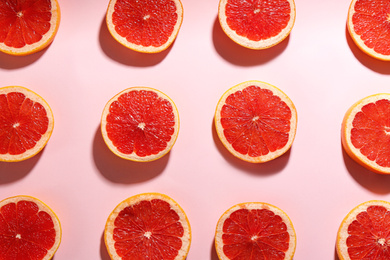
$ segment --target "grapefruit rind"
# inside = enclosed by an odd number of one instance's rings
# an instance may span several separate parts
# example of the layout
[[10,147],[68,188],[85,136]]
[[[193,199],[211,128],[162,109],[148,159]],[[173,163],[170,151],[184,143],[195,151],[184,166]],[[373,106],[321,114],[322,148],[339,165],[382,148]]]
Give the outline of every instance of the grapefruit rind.
[[36,144],[34,148],[27,150],[24,153],[16,155],[12,155],[8,153],[6,154],[0,154],[0,161],[9,162],[17,162],[25,160],[30,158],[38,154],[45,147],[51,136],[54,128],[54,118],[53,113],[48,103],[39,95],[31,90],[24,87],[18,86],[8,86],[0,88],[0,95],[9,93],[14,92],[18,92],[23,93],[26,97],[30,99],[34,102],[40,103],[45,109],[49,120],[48,128],[45,134],[42,135],[40,139]]
[[61,14],[60,7],[57,0],[51,0],[52,14],[50,23],[51,25],[49,31],[43,36],[41,40],[37,42],[32,44],[28,44],[21,48],[10,47],[1,42],[0,43],[0,51],[11,55],[18,56],[24,56],[35,53],[44,49],[52,43],[58,31],[60,23],[61,18]]
[[294,227],[291,220],[287,214],[279,208],[275,206],[268,203],[260,202],[247,202],[245,203],[240,203],[231,207],[223,213],[223,214],[219,219],[216,227],[215,236],[215,246],[217,254],[220,260],[231,260],[223,253],[223,245],[224,245],[222,237],[223,233],[223,227],[224,223],[230,216],[234,212],[241,209],[255,210],[260,209],[266,209],[272,211],[276,215],[280,216],[287,227],[287,231],[290,237],[288,250],[285,252],[285,256],[284,260],[292,260],[295,253],[296,245],[296,235]]
[[53,210],[43,202],[40,200],[34,197],[26,195],[18,195],[16,196],[10,197],[0,201],[0,208],[10,203],[17,203],[20,201],[30,201],[36,203],[40,211],[43,211],[49,214],[53,222],[56,233],[55,243],[42,260],[51,260],[58,249],[61,243],[62,234],[62,230],[59,218],[57,216]]
[[241,36],[235,31],[230,28],[227,22],[226,9],[226,5],[229,0],[220,0],[219,5],[218,11],[218,15],[219,21],[223,30],[228,37],[235,42],[240,45],[247,48],[257,50],[267,49],[274,46],[278,44],[288,37],[291,31],[294,26],[296,14],[296,9],[294,0],[287,0],[290,4],[291,11],[290,15],[290,19],[286,27],[277,35],[270,38],[264,40],[256,41],[251,40],[246,37]]
[[184,231],[183,237],[181,238],[182,242],[182,246],[175,260],[182,260],[186,259],[188,253],[190,248],[191,242],[191,236],[192,236],[190,224],[186,214],[179,204],[167,195],[155,192],[149,192],[136,195],[130,197],[118,204],[108,217],[105,227],[104,235],[104,239],[106,247],[111,259],[116,260],[121,260],[122,258],[116,253],[115,246],[115,242],[112,237],[114,232],[115,225],[114,224],[115,220],[120,212],[124,209],[129,206],[134,205],[142,201],[150,201],[154,199],[158,199],[169,203],[171,208],[178,214],[180,218],[180,222],[183,227]]
[[378,93],[380,94],[375,94],[362,99],[357,102],[348,109],[343,119],[341,129],[341,139],[343,147],[347,154],[356,162],[367,169],[373,172],[380,174],[390,174],[390,168],[378,165],[375,161],[369,160],[366,156],[361,153],[359,149],[355,148],[351,141],[351,135],[352,123],[354,119],[356,114],[361,111],[362,107],[370,103],[376,102],[378,100],[385,99],[390,100],[390,94],[386,93]]
[[183,6],[180,0],[173,0],[176,5],[176,10],[178,17],[178,19],[170,36],[166,42],[160,46],[146,46],[135,44],[126,40],[126,38],[118,34],[115,29],[115,26],[112,21],[113,14],[115,10],[115,5],[118,0],[110,0],[107,10],[106,17],[106,23],[109,31],[112,37],[118,42],[125,47],[138,52],[145,53],[158,53],[163,51],[167,49],[175,40],[180,30],[182,24],[183,18]]
[[[222,96],[218,102],[215,113],[214,120],[215,125],[217,134],[222,143],[226,149],[236,157],[247,162],[254,163],[262,163],[270,161],[282,155],[288,151],[291,147],[294,141],[296,133],[297,125],[297,111],[293,103],[289,97],[283,92],[278,88],[268,83],[260,81],[255,80],[251,80],[236,85],[227,90]],[[283,148],[258,157],[252,157],[246,154],[242,154],[236,151],[226,138],[224,134],[224,129],[221,124],[221,117],[220,112],[226,101],[227,97],[231,94],[242,90],[251,85],[259,86],[261,88],[267,89],[273,92],[273,94],[281,98],[281,100],[285,102],[291,110],[292,118],[291,116],[290,125],[289,140]]]
[[346,243],[346,241],[349,235],[348,234],[348,228],[351,223],[355,220],[357,215],[361,212],[362,212],[366,211],[368,207],[375,205],[379,206],[383,206],[385,208],[389,211],[390,209],[390,203],[386,201],[380,200],[371,200],[360,204],[351,210],[346,216],[343,220],[338,230],[336,244],[336,249],[339,259],[340,260],[351,260],[348,253],[348,247]]
[[[109,100],[106,105],[103,111],[101,119],[101,131],[104,141],[110,150],[115,154],[121,158],[132,161],[141,162],[150,162],[158,159],[170,152],[174,145],[177,139],[180,126],[180,122],[178,110],[174,102],[167,95],[160,91],[156,89],[147,87],[132,87],[122,91]],[[171,137],[171,140],[167,144],[166,148],[158,153],[147,156],[139,156],[135,153],[127,154],[120,152],[115,146],[108,136],[106,129],[107,122],[106,121],[107,116],[110,112],[110,107],[112,103],[118,99],[118,97],[125,93],[129,92],[134,90],[137,91],[141,90],[152,91],[156,93],[160,97],[167,100],[171,103],[174,116],[175,123],[174,132]]]
[[384,55],[375,51],[371,48],[368,47],[361,38],[361,36],[356,33],[354,29],[354,24],[353,26],[352,18],[355,13],[355,3],[360,0],[352,0],[348,10],[347,27],[348,31],[352,39],[359,49],[368,55],[374,58],[385,61],[389,61],[390,59],[390,55]]

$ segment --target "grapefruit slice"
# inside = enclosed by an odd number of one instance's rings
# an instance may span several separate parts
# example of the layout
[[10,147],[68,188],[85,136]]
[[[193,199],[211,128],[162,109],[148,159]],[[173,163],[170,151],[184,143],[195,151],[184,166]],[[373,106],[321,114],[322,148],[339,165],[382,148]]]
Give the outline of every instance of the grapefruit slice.
[[46,145],[52,133],[54,125],[54,119],[51,109],[45,100],[37,94],[26,88],[18,86],[0,87],[0,161],[12,162],[25,160],[32,157],[40,152]]
[[390,231],[390,227],[389,223],[390,219],[390,203],[386,201],[376,200],[372,200],[363,203],[357,206],[349,212],[347,216],[343,220],[338,230],[336,246],[338,256],[340,260],[363,259],[367,260],[390,259],[390,251],[388,250],[390,243],[390,239],[389,235]]
[[118,205],[109,216],[106,224],[104,236],[106,246],[111,259],[115,260],[136,259],[153,259],[176,260],[185,260],[190,247],[191,239],[191,231],[189,222],[185,213],[181,207],[172,199],[166,195],[158,193],[145,193],[136,195],[125,200]]
[[292,0],[274,0],[270,1],[262,0],[249,1],[245,0],[220,0],[219,4],[218,15],[221,26],[226,35],[238,44],[247,48],[256,50],[269,48],[283,41],[290,33],[294,25],[296,13],[295,8],[295,2]]
[[124,90],[113,97],[106,105],[103,112],[101,122],[101,129],[104,141],[112,152],[118,156],[125,159],[142,162],[152,161],[162,157],[170,151],[174,144],[177,138],[179,129],[179,117],[177,109],[173,101],[165,94],[155,89],[144,87],[133,87]]
[[19,56],[31,54],[40,51],[49,45],[54,39],[59,27],[60,21],[60,9],[57,0],[30,0],[26,1],[10,0],[2,0],[0,3],[0,51],[13,55],[17,55]]
[[342,124],[341,138],[343,147],[348,155],[359,164],[374,172],[382,174],[390,174],[390,94],[385,93],[381,93],[366,97],[357,102],[349,108],[344,117]]
[[280,209],[267,203],[256,202],[238,204],[227,210],[220,218],[217,224],[215,236],[215,245],[218,256],[220,260],[225,260],[242,259],[249,260],[262,259],[283,260],[292,259],[295,252],[296,244],[296,234],[292,223],[287,214]]
[[26,259],[47,260],[52,258],[60,245],[62,232],[59,220],[53,211],[46,205],[38,199],[28,196],[14,196],[6,199],[0,202],[0,260]]
[[371,56],[381,60],[390,60],[390,29],[389,25],[390,6],[390,2],[381,0],[382,1],[364,0],[352,0],[348,12],[347,27],[351,37],[355,43],[362,51]]
[[215,121],[216,131],[222,143],[234,156],[248,162],[257,163],[263,163],[274,159],[280,156],[289,150],[294,140],[297,126],[297,112],[294,105],[287,95],[277,88],[267,83],[258,81],[248,81],[239,84],[231,88],[223,94],[218,103],[214,117]]
[[148,53],[158,53],[168,48],[176,38],[181,26],[183,18],[183,7],[180,0],[146,0],[142,1],[134,0],[110,0],[106,16],[106,21],[109,31],[115,40],[126,47],[139,52]]

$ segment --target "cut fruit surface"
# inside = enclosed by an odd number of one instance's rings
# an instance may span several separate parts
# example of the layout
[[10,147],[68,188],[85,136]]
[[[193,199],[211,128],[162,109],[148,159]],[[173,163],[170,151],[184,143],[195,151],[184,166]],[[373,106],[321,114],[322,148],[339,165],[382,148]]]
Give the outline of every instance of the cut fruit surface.
[[361,50],[372,57],[382,60],[390,60],[390,28],[389,24],[390,8],[390,2],[382,0],[352,0],[348,12],[347,27],[352,39]]
[[48,260],[52,258],[60,245],[62,232],[59,220],[53,211],[46,205],[38,199],[28,196],[14,196],[6,199],[0,202],[0,260],[34,259],[39,260]]
[[27,88],[16,86],[4,87],[0,89],[0,161],[5,161],[10,162],[17,161],[21,161],[32,157],[38,153],[44,148],[51,136],[54,126],[54,120],[52,112],[49,106],[45,100],[37,94]]
[[115,260],[136,259],[153,259],[176,260],[185,260],[190,247],[191,239],[191,231],[189,222],[185,213],[181,207],[172,199],[166,195],[158,193],[145,193],[136,195],[125,200],[118,205],[109,216],[106,224],[104,236],[106,246],[111,259]]
[[376,200],[372,200],[363,203],[351,210],[343,220],[338,230],[336,246],[338,256],[340,260],[355,260],[362,259],[369,260],[390,259],[390,251],[388,250],[390,243],[389,235],[390,231],[389,220],[390,222],[390,203],[386,201]]
[[168,48],[176,38],[181,26],[183,18],[183,7],[180,0],[146,0],[142,1],[134,0],[110,0],[106,16],[106,22],[109,30],[114,39],[126,47],[139,52],[150,53],[155,53],[160,52]]
[[13,55],[26,55],[34,53],[43,49],[49,45],[54,39],[59,27],[60,21],[60,9],[57,0],[28,0],[24,1],[12,0],[2,0],[0,3],[0,51]]
[[134,87],[125,90],[114,96],[106,105],[103,112],[101,122],[101,129],[104,141],[112,152],[122,158],[135,161],[153,161],[163,156],[169,152],[173,146],[177,138],[179,129],[179,117],[177,109],[173,101],[163,93],[155,89],[143,87]]
[[240,45],[252,49],[265,49],[273,46],[284,40],[290,33],[294,25],[296,12],[295,11],[295,4],[293,0],[273,0],[269,1],[261,0],[250,1],[244,0],[220,0],[219,4],[218,15],[221,26],[227,36]]
[[287,214],[280,209],[267,203],[255,202],[237,204],[227,210],[220,218],[217,224],[215,238],[215,245],[218,256],[220,260],[231,260],[235,259],[256,260],[264,259],[275,260],[285,260],[292,259],[295,252],[296,244],[296,235],[292,223]]
[[344,117],[342,124],[341,138],[343,147],[349,156],[361,165],[374,172],[382,174],[390,174],[390,94],[385,93],[381,93],[366,97],[359,101],[349,108]]
[[267,162],[280,156],[289,150],[294,140],[297,126],[297,112],[294,105],[287,95],[277,88],[267,83],[256,81],[247,81],[233,87],[224,93],[218,103],[214,117],[215,121],[216,131],[223,145],[235,156],[245,161],[256,163]]

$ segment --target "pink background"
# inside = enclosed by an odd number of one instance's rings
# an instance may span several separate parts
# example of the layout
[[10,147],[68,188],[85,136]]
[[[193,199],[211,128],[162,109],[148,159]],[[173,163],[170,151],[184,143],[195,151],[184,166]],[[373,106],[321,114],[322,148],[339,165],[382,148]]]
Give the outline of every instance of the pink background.
[[[22,194],[34,196],[48,204],[59,216],[63,230],[62,242],[54,260],[85,259],[109,260],[103,241],[104,225],[109,214],[119,202],[135,194],[152,191],[164,193],[176,200],[186,212],[192,227],[192,245],[187,260],[218,260],[214,248],[214,234],[216,223],[223,212],[237,203],[252,201],[268,202],[284,210],[293,221],[297,236],[295,259],[336,259],[335,242],[338,227],[345,215],[357,204],[373,199],[390,200],[390,177],[370,173],[350,159],[343,151],[340,140],[340,125],[345,112],[352,104],[363,97],[381,92],[388,92],[390,68],[388,63],[375,60],[362,53],[353,43],[346,30],[346,20],[350,0],[296,0],[297,18],[290,36],[280,44],[267,50],[254,51],[235,45],[222,31],[217,18],[218,0],[182,0],[184,8],[184,20],[178,36],[172,47],[163,53],[151,55],[136,53],[121,46],[110,35],[104,22],[108,0],[60,0],[62,15],[59,31],[53,43],[45,51],[25,57],[16,57],[0,54],[0,77],[2,86],[19,85],[29,88],[44,97],[52,108],[55,118],[54,132],[46,148],[36,157],[20,163],[0,163],[0,198]],[[282,157],[265,164],[249,164],[232,157],[219,142],[213,126],[214,111],[219,98],[229,88],[246,80],[261,80],[277,86],[291,98],[298,111],[298,130],[292,149]],[[123,160],[111,153],[103,142],[99,127],[102,110],[109,99],[122,90],[134,86],[147,86],[161,90],[173,99],[179,110],[181,125],[177,142],[168,155],[152,163],[136,163]]]

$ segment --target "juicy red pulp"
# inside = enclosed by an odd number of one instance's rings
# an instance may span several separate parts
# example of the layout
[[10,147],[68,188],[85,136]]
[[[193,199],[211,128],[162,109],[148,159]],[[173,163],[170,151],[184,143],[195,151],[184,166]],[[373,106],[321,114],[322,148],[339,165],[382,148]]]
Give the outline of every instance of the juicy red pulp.
[[41,40],[43,35],[47,33],[52,25],[50,24],[51,18],[51,0],[26,0],[22,1],[18,0],[2,0],[0,3],[0,42],[4,43],[7,46],[15,48],[20,48],[37,42]]
[[40,139],[43,134],[47,132],[49,121],[45,108],[40,104],[32,101],[23,94],[19,92],[12,92],[10,93],[0,95],[0,154],[8,154],[15,155],[24,153],[25,151],[33,148]]
[[154,199],[150,201],[145,200],[131,206],[127,207],[120,212],[114,222],[115,226],[113,237],[117,254],[124,260],[143,259],[156,259],[173,260],[177,256],[179,251],[182,246],[182,242],[181,238],[184,234],[184,230],[181,224],[179,215],[170,207],[169,203],[159,199]]
[[42,259],[52,247],[55,243],[56,233],[52,219],[48,213],[39,210],[38,206],[34,202],[26,201],[18,201],[20,202],[7,204],[0,208],[0,260],[31,259]]

